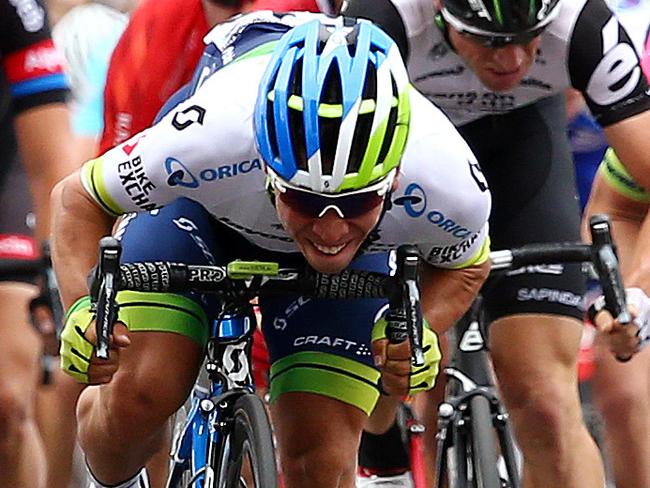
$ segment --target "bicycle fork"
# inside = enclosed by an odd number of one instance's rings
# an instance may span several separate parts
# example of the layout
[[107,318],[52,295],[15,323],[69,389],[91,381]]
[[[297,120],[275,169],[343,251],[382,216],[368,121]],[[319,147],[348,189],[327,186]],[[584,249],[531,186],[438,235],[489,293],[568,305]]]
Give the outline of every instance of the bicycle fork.
[[[520,484],[516,449],[513,445],[511,428],[508,422],[508,415],[500,404],[493,387],[480,385],[459,369],[449,367],[444,370],[447,380],[457,385],[458,391],[439,406],[436,440],[436,449],[437,453],[435,471],[436,488],[444,488],[446,480],[451,488],[462,488],[456,480],[467,478],[467,466],[462,462],[462,458],[467,455],[469,434],[468,415],[472,414],[469,408],[471,398],[478,395],[486,398],[490,407],[490,416],[499,442],[501,459],[504,465],[504,475],[508,476],[502,480],[503,486],[510,488],[519,488]],[[447,479],[448,467],[452,468],[453,479]],[[448,453],[452,453],[451,460],[447,458]],[[451,461],[452,466],[447,465]]]

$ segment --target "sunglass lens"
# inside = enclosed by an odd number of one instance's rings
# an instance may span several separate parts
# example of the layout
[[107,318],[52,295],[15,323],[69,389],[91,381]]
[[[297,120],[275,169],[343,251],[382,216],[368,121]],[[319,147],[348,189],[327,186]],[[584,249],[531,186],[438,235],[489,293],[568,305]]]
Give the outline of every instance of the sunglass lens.
[[377,194],[377,192],[372,191],[349,196],[336,199],[335,205],[336,204],[347,218],[356,218],[366,213],[375,208],[383,202],[384,197]]
[[323,210],[329,206],[334,206],[338,208],[345,218],[356,218],[368,212],[383,202],[384,197],[379,195],[375,191],[360,193],[344,197],[334,198],[330,198],[314,194],[293,189],[288,189],[284,192],[279,194],[279,197],[284,203],[295,211],[307,216],[314,218],[320,217]]

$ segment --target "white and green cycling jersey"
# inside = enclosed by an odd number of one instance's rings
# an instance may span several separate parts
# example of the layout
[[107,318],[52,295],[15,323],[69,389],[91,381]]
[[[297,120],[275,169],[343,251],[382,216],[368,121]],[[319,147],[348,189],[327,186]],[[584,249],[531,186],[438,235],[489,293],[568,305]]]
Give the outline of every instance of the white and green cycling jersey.
[[[183,196],[201,203],[217,220],[238,232],[255,245],[272,251],[297,252],[298,248],[281,226],[265,186],[264,165],[255,144],[253,114],[259,82],[270,58],[273,42],[259,45],[227,62],[228,50],[236,46],[242,32],[252,32],[241,28],[249,18],[257,24],[289,25],[312,14],[292,15],[275,15],[267,11],[237,18],[232,25],[215,29],[205,38],[221,49],[224,66],[209,76],[192,96],[179,104],[155,125],[85,165],[82,171],[83,186],[107,212],[117,215],[132,211],[150,211]],[[465,267],[486,260],[489,248],[487,223],[491,200],[484,178],[473,154],[446,116],[415,89],[410,89],[411,126],[399,173],[399,188],[392,194],[392,205],[385,214],[367,248],[368,252],[379,252],[394,248],[403,243],[415,243],[430,264],[451,268]]]

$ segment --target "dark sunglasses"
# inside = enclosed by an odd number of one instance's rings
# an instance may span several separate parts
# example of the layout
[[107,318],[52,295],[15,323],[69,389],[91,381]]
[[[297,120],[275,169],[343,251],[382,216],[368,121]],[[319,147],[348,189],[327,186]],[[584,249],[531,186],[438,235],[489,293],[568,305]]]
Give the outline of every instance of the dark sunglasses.
[[277,197],[287,206],[298,213],[311,218],[322,218],[328,210],[333,209],[340,218],[358,218],[382,204],[389,192],[393,179],[392,176],[366,188],[338,196],[326,196],[290,186],[276,178],[272,178],[271,185],[278,190]]
[[524,45],[528,44],[541,34],[544,31],[545,27],[516,34],[497,35],[479,34],[463,30],[459,31],[462,35],[483,46],[492,49],[504,47],[510,45]]

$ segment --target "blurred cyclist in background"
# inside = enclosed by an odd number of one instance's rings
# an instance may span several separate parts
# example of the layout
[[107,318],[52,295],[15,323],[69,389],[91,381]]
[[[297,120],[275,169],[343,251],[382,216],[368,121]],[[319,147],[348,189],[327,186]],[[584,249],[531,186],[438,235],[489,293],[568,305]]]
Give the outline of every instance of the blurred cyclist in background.
[[280,11],[303,10],[318,12],[321,5],[332,11],[336,5],[333,1],[322,0],[318,3],[314,0],[192,0],[143,0],[134,12],[128,25],[114,52],[109,69],[105,96],[104,127],[99,150],[103,152],[122,142],[151,124],[165,101],[190,80],[204,48],[203,37],[211,27],[240,12],[263,9]]
[[[646,170],[632,176],[612,149],[608,150],[602,131],[584,105],[582,98],[575,99],[578,109],[570,128],[580,191],[581,202],[586,202],[593,178],[596,177],[586,216],[598,213],[607,213],[611,215],[626,286],[642,289],[644,294],[636,293],[631,298],[637,308],[648,307],[643,298],[650,290],[650,260],[647,253],[650,230],[648,215],[649,194],[644,188],[650,188]],[[607,343],[602,336],[596,338],[595,351],[596,368],[592,382],[593,400],[604,420],[604,440],[617,487],[626,488],[650,487],[650,352],[643,350],[630,361],[622,363],[613,359]],[[626,27],[637,49],[642,55],[641,65],[646,75],[650,75],[650,0],[619,0],[611,3],[619,18]],[[600,162],[605,152],[605,159]]]
[[[39,245],[49,235],[49,194],[55,183],[75,169],[66,103],[67,84],[63,72],[63,60],[51,41],[45,6],[38,0],[16,2],[0,0],[0,155],[0,188],[3,205],[0,214],[0,258],[19,259],[35,259],[40,252]],[[41,377],[39,357],[42,348],[40,339],[30,325],[28,305],[37,292],[33,285],[13,276],[1,276],[0,281],[0,433],[0,485],[8,487],[48,487],[47,466],[43,442],[36,423],[36,389]],[[69,415],[55,419],[64,422]],[[31,212],[33,208],[36,218],[35,223]],[[44,424],[42,432],[49,433]]]
[[64,56],[66,61],[65,71],[71,86],[71,98],[69,102],[71,113],[71,125],[73,133],[76,137],[75,150],[79,152],[78,160],[83,162],[97,153],[99,140],[103,131],[104,105],[104,93],[109,62],[114,49],[128,23],[128,14],[112,6],[114,1],[109,4],[92,1],[78,6],[67,12],[53,28],[52,36],[57,46]]

